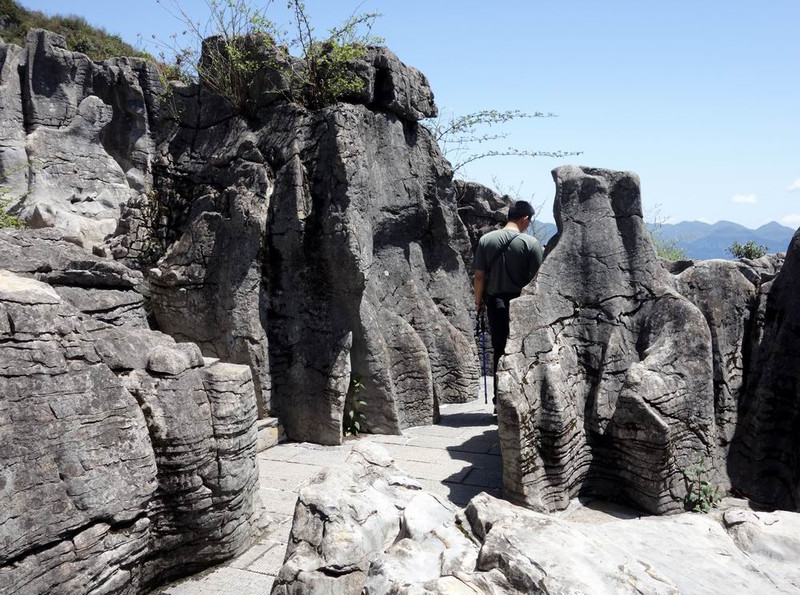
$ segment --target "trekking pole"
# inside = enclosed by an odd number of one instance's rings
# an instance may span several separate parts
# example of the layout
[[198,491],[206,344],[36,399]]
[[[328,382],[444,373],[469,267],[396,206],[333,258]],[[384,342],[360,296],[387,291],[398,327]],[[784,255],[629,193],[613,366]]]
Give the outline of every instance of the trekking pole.
[[482,371],[484,384],[484,388],[485,404],[488,404],[488,393],[486,371],[486,357],[485,334],[485,319],[483,314],[479,314],[480,326],[481,337],[482,355]]

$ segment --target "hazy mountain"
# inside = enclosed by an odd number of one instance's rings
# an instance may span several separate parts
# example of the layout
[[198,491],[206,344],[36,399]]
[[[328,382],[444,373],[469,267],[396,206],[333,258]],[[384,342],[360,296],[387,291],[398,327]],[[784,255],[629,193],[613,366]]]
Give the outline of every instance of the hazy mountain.
[[[678,245],[685,249],[689,258],[698,259],[731,258],[726,249],[735,241],[742,243],[752,240],[757,244],[766,246],[769,253],[785,252],[796,230],[773,221],[755,229],[750,229],[742,225],[728,221],[722,221],[712,224],[696,221],[685,221],[674,224],[663,224],[658,232],[664,240],[676,240]],[[550,238],[556,231],[555,223],[537,222],[537,237]]]
[[713,224],[709,224],[695,221],[661,225],[660,234],[664,239],[673,239],[677,241],[678,245],[686,249],[688,257],[695,259],[730,258],[726,250],[735,240],[741,244],[751,240],[760,245],[766,246],[768,253],[783,252],[787,249],[795,230],[775,222],[771,222],[756,229],[750,229],[742,225],[728,221],[720,221]]

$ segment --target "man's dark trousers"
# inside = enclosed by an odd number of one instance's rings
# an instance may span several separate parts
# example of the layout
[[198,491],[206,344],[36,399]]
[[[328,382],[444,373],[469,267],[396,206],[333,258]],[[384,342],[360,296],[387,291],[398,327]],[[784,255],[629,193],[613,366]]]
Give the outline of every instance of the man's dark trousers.
[[496,377],[499,360],[504,353],[509,333],[509,304],[511,300],[519,297],[520,293],[505,293],[507,294],[487,295],[485,300],[486,304],[488,322],[490,327],[491,339],[494,355],[493,371],[494,377],[494,395],[493,402],[496,403],[497,393],[497,381]]

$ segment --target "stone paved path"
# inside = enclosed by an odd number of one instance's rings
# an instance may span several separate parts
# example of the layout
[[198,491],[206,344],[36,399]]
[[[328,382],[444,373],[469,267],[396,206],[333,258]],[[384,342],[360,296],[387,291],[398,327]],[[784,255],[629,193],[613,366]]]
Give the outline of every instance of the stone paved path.
[[[491,413],[492,404],[485,405],[482,397],[468,404],[446,405],[441,407],[440,424],[409,429],[400,436],[366,435],[358,439],[381,443],[389,450],[400,468],[419,480],[425,489],[449,499],[458,506],[463,506],[475,495],[484,490],[499,497],[502,485],[502,466],[496,425]],[[226,564],[160,589],[155,592],[170,595],[264,595],[270,592],[275,577],[282,564],[289,535],[296,498],[301,485],[323,467],[343,461],[352,447],[352,442],[332,448],[305,443],[284,443],[259,453],[261,494],[266,509],[276,520],[274,528],[249,550]]]

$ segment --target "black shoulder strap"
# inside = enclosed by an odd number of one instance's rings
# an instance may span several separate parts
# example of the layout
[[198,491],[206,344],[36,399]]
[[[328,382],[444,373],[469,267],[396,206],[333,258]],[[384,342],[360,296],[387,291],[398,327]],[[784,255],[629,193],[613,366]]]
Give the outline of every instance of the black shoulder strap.
[[503,255],[511,244],[520,234],[518,233],[511,238],[495,255],[492,259],[487,265],[487,273],[491,270],[494,265]]

